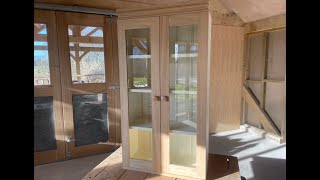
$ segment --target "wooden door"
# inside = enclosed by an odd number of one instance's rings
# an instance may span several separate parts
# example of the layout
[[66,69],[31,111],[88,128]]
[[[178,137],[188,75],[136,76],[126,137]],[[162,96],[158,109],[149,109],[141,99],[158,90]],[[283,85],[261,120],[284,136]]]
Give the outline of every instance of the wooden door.
[[144,18],[125,20],[118,20],[118,33],[120,73],[121,126],[123,155],[123,167],[130,169],[135,169],[143,171],[160,173],[160,87],[159,60],[159,17]]
[[161,92],[161,147],[162,171],[166,174],[170,174],[185,177],[191,177],[205,179],[206,171],[208,132],[208,119],[207,110],[208,106],[207,101],[208,53],[210,38],[208,35],[209,14],[205,12],[201,13],[195,13],[166,16],[161,16],[160,22],[161,26],[160,42],[161,48],[160,56]]
[[55,12],[52,11],[35,10],[34,13],[34,165],[52,162],[65,159],[65,146],[63,128],[62,106],[61,99],[61,90],[58,51]]
[[101,153],[110,152],[114,150],[116,141],[116,125],[114,111],[115,113],[115,90],[118,88],[114,86],[113,69],[113,64],[114,58],[112,46],[114,33],[115,33],[113,25],[106,16],[80,13],[56,12],[57,20],[57,27],[59,47],[61,80],[62,90],[64,129],[66,144],[66,153],[68,158],[73,158]]

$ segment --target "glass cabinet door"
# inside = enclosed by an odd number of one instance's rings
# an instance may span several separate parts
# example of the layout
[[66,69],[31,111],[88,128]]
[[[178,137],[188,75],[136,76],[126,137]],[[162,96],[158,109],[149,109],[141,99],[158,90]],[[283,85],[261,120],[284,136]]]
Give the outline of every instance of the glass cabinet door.
[[160,149],[160,139],[159,135],[160,127],[160,115],[159,111],[160,107],[159,76],[159,44],[159,18],[146,18],[130,20],[119,20],[118,25],[119,49],[120,71],[121,101],[122,138],[123,148],[123,152],[127,158],[123,158],[123,166],[139,169],[143,169],[146,171],[159,171],[160,153],[155,153],[154,149]]
[[197,118],[197,71],[198,49],[198,27],[195,23],[190,25],[178,26],[169,26],[169,87],[170,125],[169,143],[170,149],[170,164],[172,164],[189,167],[195,167],[196,161],[196,140]]
[[208,44],[208,38],[204,39],[206,35],[207,31],[204,24],[208,23],[205,14],[199,13],[192,14],[165,16],[161,19],[163,25],[162,30],[165,37],[161,44],[162,49],[161,56],[161,74],[163,74],[161,81],[161,97],[162,101],[161,108],[161,132],[162,136],[161,143],[163,163],[162,166],[163,171],[167,173],[188,177],[204,178],[205,174],[202,170],[205,166],[206,146],[205,140],[207,135],[206,132],[206,81],[207,73],[206,67],[207,57],[203,55],[207,52]]
[[128,89],[129,133],[129,142],[130,158],[133,159],[151,161],[152,159],[152,121],[151,76],[151,65],[150,34],[150,28],[143,28],[141,29],[129,29],[125,31],[126,41],[127,57],[127,75]]

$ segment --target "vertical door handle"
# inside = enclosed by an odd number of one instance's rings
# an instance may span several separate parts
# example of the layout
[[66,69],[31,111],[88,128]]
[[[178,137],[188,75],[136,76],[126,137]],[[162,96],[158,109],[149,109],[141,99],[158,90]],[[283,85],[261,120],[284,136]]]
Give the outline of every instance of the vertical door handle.
[[160,101],[160,96],[154,96],[151,98],[155,101]]
[[161,96],[161,101],[169,101],[169,97],[167,96]]

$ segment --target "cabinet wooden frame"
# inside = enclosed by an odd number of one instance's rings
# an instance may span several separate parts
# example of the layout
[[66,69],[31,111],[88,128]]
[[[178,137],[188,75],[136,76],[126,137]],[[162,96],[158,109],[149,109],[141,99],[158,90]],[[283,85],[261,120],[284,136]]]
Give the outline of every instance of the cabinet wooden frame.
[[170,112],[169,101],[163,101],[161,105],[161,144],[162,162],[161,160],[163,174],[168,175],[172,175],[184,177],[189,177],[205,179],[206,175],[206,170],[208,147],[207,148],[208,140],[208,107],[207,103],[209,79],[208,72],[209,72],[210,44],[210,35],[209,26],[210,17],[208,12],[201,12],[197,13],[190,13],[160,17],[161,31],[160,37],[161,41],[161,46],[160,57],[161,61],[160,70],[162,76],[161,81],[161,96],[169,96],[169,27],[172,26],[198,25],[198,48],[197,71],[197,128],[196,137],[197,141],[196,154],[196,168],[186,167],[170,164],[169,155],[170,155],[169,146],[170,120],[169,116]]
[[127,169],[136,169],[142,171],[158,173],[160,172],[160,151],[160,113],[158,110],[160,107],[160,101],[152,101],[152,150],[153,148],[152,157],[152,161],[146,161],[142,160],[130,159],[129,138],[128,98],[127,70],[126,43],[125,32],[126,30],[135,29],[150,28],[151,56],[151,96],[160,96],[159,63],[159,17],[152,17],[148,18],[140,18],[128,20],[118,20],[118,43],[120,78],[120,87],[121,121],[121,128],[123,156],[123,167]]
[[[75,139],[74,130],[73,113],[72,96],[76,94],[98,94],[102,93],[108,96],[107,103],[108,105],[107,110],[109,115],[109,138],[107,143],[85,145],[76,147],[75,145],[75,141],[72,141],[66,145],[66,151],[71,157],[68,158],[75,158],[83,156],[92,155],[100,153],[113,151],[116,144],[116,128],[114,114],[114,109],[115,99],[113,97],[114,92],[110,87],[114,84],[113,77],[113,63],[114,59],[113,55],[112,28],[113,25],[108,23],[106,16],[80,13],[62,12],[56,12],[58,39],[60,51],[60,64],[62,91],[64,123],[64,128],[65,136],[71,137],[71,139]],[[72,84],[70,57],[69,38],[68,31],[68,25],[89,26],[99,27],[103,28],[104,59],[105,71],[105,83]]]
[[38,97],[53,96],[53,108],[54,116],[55,134],[57,149],[53,150],[46,151],[40,152],[34,152],[34,165],[48,163],[65,159],[65,151],[64,132],[63,128],[62,105],[61,95],[60,72],[60,68],[58,46],[57,41],[56,22],[55,13],[54,11],[34,10],[34,23],[41,23],[46,24],[47,35],[48,51],[49,63],[50,75],[50,79],[51,85],[40,85],[34,86],[34,97]]
[[[197,12],[173,12],[169,14],[163,14],[155,15],[151,13],[153,17],[147,17],[145,16],[133,18],[126,12],[123,18],[119,13],[118,28],[118,40],[120,77],[121,97],[121,124],[123,157],[123,168],[148,172],[170,176],[185,178],[205,179],[206,175],[208,147],[209,117],[209,107],[208,103],[209,96],[210,68],[211,18],[208,11],[202,9]],[[125,30],[130,29],[150,28],[152,65],[152,96],[169,96],[169,26],[177,26],[192,25],[194,24],[198,25],[198,37],[197,92],[197,127],[196,168],[192,168],[169,164],[169,107],[169,101],[152,101],[152,123],[153,151],[152,164],[138,160],[129,159],[129,143],[128,96],[127,71],[126,60],[126,43]],[[159,76],[155,77],[156,73]],[[154,81],[157,80],[160,84]]]

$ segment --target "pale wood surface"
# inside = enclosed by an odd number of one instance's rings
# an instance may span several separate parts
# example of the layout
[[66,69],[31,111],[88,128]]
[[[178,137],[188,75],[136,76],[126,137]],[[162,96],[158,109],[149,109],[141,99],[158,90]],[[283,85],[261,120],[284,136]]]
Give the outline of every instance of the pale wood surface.
[[148,18],[141,18],[130,20],[118,20],[118,42],[119,56],[120,80],[121,117],[121,132],[122,136],[123,156],[123,163],[124,167],[129,167],[133,168],[144,169],[147,171],[160,172],[160,131],[160,101],[152,101],[152,150],[153,148],[151,167],[150,162],[146,161],[142,161],[130,159],[129,156],[130,149],[129,142],[129,128],[128,105],[128,95],[127,72],[127,59],[125,32],[126,30],[131,29],[150,28],[151,58],[151,88],[151,92],[152,96],[160,96],[160,90],[159,57],[159,17],[150,17]]
[[[252,107],[248,106],[246,110],[247,112],[247,116],[246,123],[247,123],[253,126],[258,127],[259,127],[260,123],[260,122],[257,118],[256,113],[257,112],[253,111]],[[248,82],[248,87],[252,92],[253,94],[256,98],[260,106],[260,99],[262,92],[261,88],[261,84],[259,80],[259,83],[256,83]]]
[[177,15],[163,16],[160,17],[161,28],[160,35],[160,48],[161,46],[160,54],[161,92],[161,96],[169,96],[170,91],[169,86],[170,81],[169,76],[169,27],[174,26],[181,26],[193,24],[198,26],[198,45],[197,74],[197,99],[198,103],[197,112],[197,127],[196,132],[197,136],[196,159],[197,164],[196,168],[184,167],[170,164],[170,142],[169,144],[170,136],[170,118],[169,116],[170,112],[169,101],[161,101],[161,143],[162,172],[169,174],[176,175],[194,177],[205,178],[207,143],[208,132],[206,122],[208,122],[206,113],[207,111],[207,84],[208,76],[207,72],[208,67],[209,55],[208,43],[210,42],[210,37],[208,32],[210,24],[208,12],[202,12],[200,13],[186,13]]
[[252,93],[244,86],[242,88],[242,97],[248,104],[256,113],[257,117],[263,126],[266,131],[274,134],[279,135],[280,133],[273,122],[268,116],[265,111],[261,109],[256,99]]
[[274,123],[275,123],[279,130],[280,129],[281,129],[283,125],[282,126],[283,117],[284,119],[283,114],[285,109],[284,102],[284,84],[274,83],[267,83],[266,86],[266,94],[265,109],[268,114]]
[[[81,179],[84,180],[102,180],[106,179],[115,180],[121,180],[125,179],[132,180],[198,180],[191,178],[184,179],[173,176],[174,177],[168,176],[155,174],[144,172],[131,170],[127,170],[122,168],[122,147],[120,147],[105,159]],[[208,154],[208,168],[205,179],[212,180],[212,179],[227,180],[240,180],[240,174],[239,170],[238,161],[236,157],[213,154]],[[230,164],[229,168],[231,169],[228,172],[227,168],[226,159],[229,159]]]
[[[250,68],[246,71],[251,75],[244,82],[245,86],[250,89],[260,107],[266,114],[278,130],[282,131],[285,126],[285,83],[286,55],[285,32],[286,34],[285,26],[279,28],[270,25],[269,29],[260,30],[246,34],[249,42],[247,48],[248,52],[247,56],[248,62],[245,64]],[[261,128],[261,125],[258,117],[259,113],[254,110],[254,107],[250,106],[244,108],[243,113],[246,114],[245,121],[250,125]],[[269,21],[256,22],[262,24],[268,24]],[[273,19],[280,19],[286,16],[279,16]],[[283,23],[285,25],[285,20]],[[284,141],[282,137],[282,141]]]
[[267,74],[266,79],[279,80],[284,80],[285,73],[286,59],[286,31],[284,30],[282,31],[270,32],[269,34],[268,59],[268,63]]
[[278,15],[286,13],[286,1],[284,0],[270,0],[266,1],[256,0],[240,0],[242,1],[236,0],[221,0],[222,4],[228,9],[232,11],[237,13],[241,18],[246,23],[259,20]]
[[208,11],[208,3],[202,3],[200,4],[187,5],[179,6],[167,6],[169,5],[161,6],[155,6],[151,8],[145,9],[147,8],[129,9],[118,9],[117,11],[119,19],[127,19],[140,17],[148,17],[157,16],[161,15],[162,16],[180,14],[188,12],[193,12],[191,13],[197,12]]
[[245,30],[245,33],[254,33],[258,32],[267,31],[274,29],[280,29],[286,27],[286,14],[284,14],[280,15],[271,17],[261,20],[245,24],[244,26]]
[[242,73],[243,63],[242,65],[243,54],[244,32],[243,27],[224,26],[218,25],[212,25],[212,48],[211,46],[212,53],[210,78],[211,76],[210,91],[210,133],[235,129],[239,129],[240,123],[240,118]]

